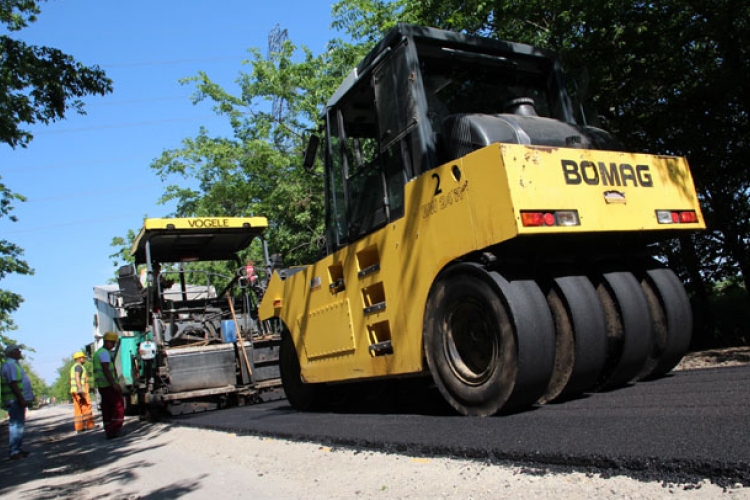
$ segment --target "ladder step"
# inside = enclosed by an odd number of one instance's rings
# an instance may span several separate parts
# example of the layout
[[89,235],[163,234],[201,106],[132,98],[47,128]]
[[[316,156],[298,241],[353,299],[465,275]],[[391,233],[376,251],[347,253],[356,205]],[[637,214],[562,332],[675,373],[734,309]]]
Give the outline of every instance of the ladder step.
[[393,349],[391,340],[388,340],[369,345],[369,351],[376,356],[380,356],[384,355],[393,354]]
[[364,314],[369,314],[383,310],[386,308],[386,302],[384,301],[375,304],[371,306],[364,308]]

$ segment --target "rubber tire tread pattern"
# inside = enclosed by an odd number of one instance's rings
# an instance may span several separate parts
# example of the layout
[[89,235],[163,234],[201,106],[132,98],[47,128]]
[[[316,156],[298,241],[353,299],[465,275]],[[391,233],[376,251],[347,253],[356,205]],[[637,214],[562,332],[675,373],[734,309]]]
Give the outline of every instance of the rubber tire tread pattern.
[[615,362],[615,366],[608,371],[605,380],[601,381],[599,389],[612,389],[626,385],[637,377],[647,360],[652,348],[653,339],[651,318],[646,298],[640,284],[633,274],[629,272],[609,272],[602,275],[606,282],[618,309],[623,333],[622,347],[620,356]]
[[293,409],[300,411],[310,411],[316,409],[320,402],[316,400],[316,387],[311,384],[307,384],[302,381],[300,374],[300,366],[296,349],[291,334],[286,330],[282,335],[281,344],[279,350],[279,364],[280,376],[286,397]]
[[606,320],[602,306],[595,289],[587,276],[563,276],[554,279],[556,289],[566,308],[573,327],[574,341],[574,361],[571,373],[567,383],[560,393],[553,399],[567,399],[579,396],[595,386],[604,367],[606,356]]
[[[461,263],[444,270],[434,282],[425,310],[423,340],[426,360],[433,379],[444,399],[462,415],[487,416],[497,413],[504,407],[515,384],[517,369],[517,354],[510,316],[501,298],[493,280],[484,268],[473,263]],[[454,301],[474,292],[474,299],[486,299],[497,303],[494,305],[486,304],[492,315],[497,315],[497,332],[499,345],[494,372],[488,380],[476,385],[468,385],[453,373],[452,362],[445,355],[445,336],[450,334],[442,322],[448,319],[444,314],[452,309]],[[502,317],[507,317],[507,324],[501,324]],[[491,292],[490,297],[484,292]]]
[[551,378],[554,366],[556,343],[554,321],[545,296],[535,281],[525,279],[509,281],[496,271],[490,274],[499,288],[506,303],[508,313],[515,329],[518,357],[518,369],[514,390],[502,411],[515,411],[536,403],[544,394]]
[[641,373],[641,379],[662,377],[674,368],[688,351],[691,341],[693,326],[692,308],[689,299],[682,283],[672,270],[665,268],[647,270],[645,279],[658,296],[666,320],[667,336],[666,345],[664,349],[659,355],[654,366],[646,373]]

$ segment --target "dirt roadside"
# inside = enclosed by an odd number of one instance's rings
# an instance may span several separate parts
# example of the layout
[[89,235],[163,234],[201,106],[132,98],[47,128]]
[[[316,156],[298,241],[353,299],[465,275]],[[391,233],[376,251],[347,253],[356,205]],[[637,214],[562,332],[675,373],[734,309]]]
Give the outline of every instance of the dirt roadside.
[[[58,405],[30,411],[25,441],[30,457],[16,462],[0,457],[0,497],[12,499],[175,499],[240,498],[254,500],[277,499],[478,499],[510,498],[524,500],[544,498],[597,499],[663,498],[706,499],[750,499],[750,488],[722,488],[707,481],[697,485],[679,485],[640,481],[622,476],[604,478],[598,475],[554,469],[542,472],[519,466],[506,466],[454,459],[414,457],[293,442],[158,424],[145,424],[132,417],[126,421],[124,438],[107,441],[101,428],[81,435],[72,431],[72,406]],[[724,350],[685,357],[679,369],[750,363],[750,348],[739,348],[730,352]],[[0,454],[7,452],[7,425],[0,424]]]
[[688,353],[681,361],[675,369],[676,371],[686,369],[709,368],[728,366],[736,366],[750,363],[750,346],[742,346],[740,347],[734,347],[708,350]]

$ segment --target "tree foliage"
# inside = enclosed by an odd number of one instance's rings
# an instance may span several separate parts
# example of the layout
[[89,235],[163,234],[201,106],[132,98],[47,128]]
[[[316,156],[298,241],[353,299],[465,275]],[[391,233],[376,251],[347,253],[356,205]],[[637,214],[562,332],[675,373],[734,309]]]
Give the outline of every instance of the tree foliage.
[[305,171],[301,166],[303,153],[310,130],[315,128],[324,103],[343,76],[356,61],[352,48],[337,40],[330,42],[328,51],[317,56],[285,39],[265,56],[256,48],[250,50],[250,72],[241,74],[237,81],[239,93],[235,96],[219,86],[205,73],[186,79],[182,83],[195,86],[194,102],[210,101],[216,113],[226,117],[234,131],[231,137],[214,137],[203,127],[195,138],[185,138],[180,149],[166,150],[151,166],[165,183],[178,181],[167,186],[161,201],[177,200],[176,216],[267,216],[271,224],[267,237],[272,251],[284,254],[288,264],[310,262],[318,252],[323,218],[322,175]]
[[[30,132],[20,128],[24,125],[62,120],[69,108],[84,115],[84,105],[80,98],[92,94],[103,95],[112,91],[112,83],[98,66],[86,67],[71,56],[51,47],[30,45],[6,35],[0,35],[1,56],[0,62],[0,141],[8,144],[12,147],[25,146],[34,138]],[[6,0],[0,3],[0,20],[10,32],[19,31],[35,20],[40,11],[38,3],[32,0]]]
[[[87,67],[55,48],[30,45],[9,35],[23,29],[36,20],[36,16],[40,13],[39,2],[32,0],[2,0],[0,4],[0,22],[9,34],[0,35],[0,142],[13,148],[27,146],[34,136],[23,127],[38,123],[47,124],[64,118],[68,109],[83,114],[85,109],[81,97],[93,94],[103,95],[112,91],[112,83],[98,66]],[[6,240],[0,239],[0,281],[10,274],[32,275],[34,270],[22,259],[23,249]],[[20,295],[11,291],[0,289],[0,346],[13,342],[6,332],[16,329],[11,316],[24,300]],[[14,192],[0,181],[0,218],[16,223],[16,218],[12,215],[13,203],[25,201],[24,197]]]
[[28,376],[31,383],[34,394],[38,401],[42,397],[48,395],[49,391],[49,388],[41,377],[38,376],[29,363],[22,361],[21,363],[22,367]]
[[[0,239],[0,281],[10,274],[17,274],[26,275],[33,274],[33,270],[29,266],[22,258],[23,250],[16,245],[4,239]],[[11,291],[0,289],[0,346],[4,346],[14,342],[12,338],[8,336],[7,332],[14,330],[15,326],[11,315],[22,303],[23,299],[20,295]],[[16,219],[12,212],[13,208],[12,201],[24,201],[23,197],[10,191],[4,184],[0,181],[0,219],[7,218],[15,223]]]

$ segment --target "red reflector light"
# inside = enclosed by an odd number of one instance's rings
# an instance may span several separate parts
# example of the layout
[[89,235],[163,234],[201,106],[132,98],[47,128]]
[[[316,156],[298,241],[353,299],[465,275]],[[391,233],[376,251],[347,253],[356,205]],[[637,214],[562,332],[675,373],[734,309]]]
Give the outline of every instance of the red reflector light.
[[696,212],[692,211],[685,211],[679,213],[679,219],[681,223],[696,223],[697,221],[697,216]]
[[694,210],[678,211],[680,210],[656,210],[656,216],[658,224],[670,224],[693,223],[697,223],[698,219],[697,212]]
[[556,210],[552,211],[520,211],[521,222],[524,227],[540,227],[545,226],[549,227],[562,226],[580,226],[580,220],[576,210]]
[[544,214],[540,212],[522,212],[521,217],[523,226],[542,226],[544,223]]

